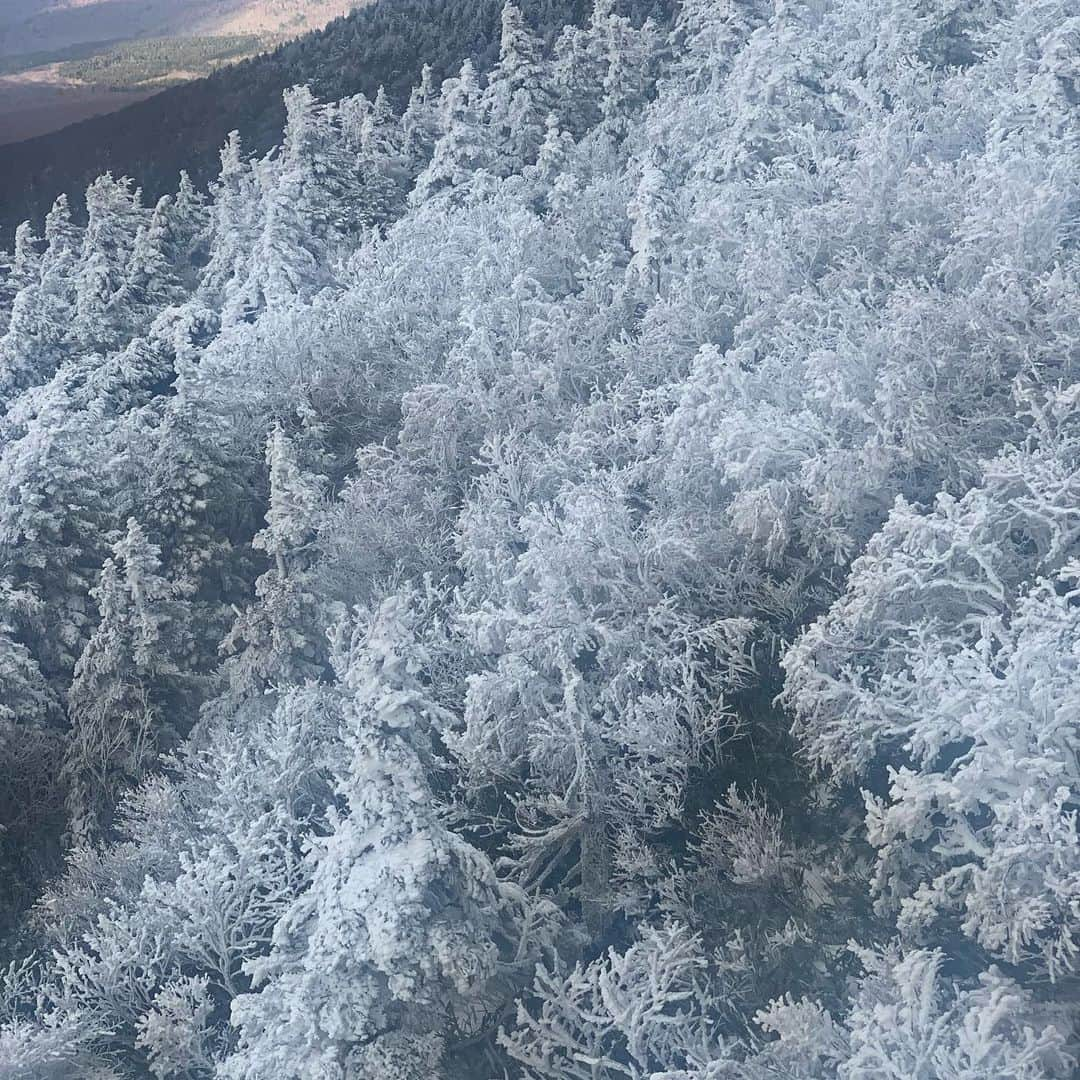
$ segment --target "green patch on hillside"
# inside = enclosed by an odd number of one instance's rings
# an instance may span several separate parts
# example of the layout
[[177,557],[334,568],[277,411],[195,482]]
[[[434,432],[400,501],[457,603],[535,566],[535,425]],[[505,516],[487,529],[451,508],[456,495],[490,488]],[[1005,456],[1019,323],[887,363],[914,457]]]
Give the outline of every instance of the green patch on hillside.
[[11,76],[50,64],[66,61],[79,61],[100,54],[116,45],[117,38],[105,41],[87,42],[52,50],[28,53],[4,57],[0,57],[0,76]]
[[256,35],[228,35],[149,39],[126,42],[92,56],[74,59],[61,65],[59,71],[64,77],[117,90],[138,89],[151,83],[166,86],[196,76],[206,75],[223,64],[256,54],[268,47],[268,40]]

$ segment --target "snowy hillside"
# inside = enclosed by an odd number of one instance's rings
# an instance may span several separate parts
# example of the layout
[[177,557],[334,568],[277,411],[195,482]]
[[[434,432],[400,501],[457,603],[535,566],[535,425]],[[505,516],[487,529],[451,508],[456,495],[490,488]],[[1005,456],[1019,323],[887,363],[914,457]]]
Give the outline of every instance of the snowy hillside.
[[0,1078],[227,1078],[231,1080],[1062,1080],[1076,1074],[1080,1015],[1080,696],[1080,19],[1058,0],[913,6],[862,0],[686,0],[670,33],[597,5],[547,48],[514,5],[504,7],[499,63],[482,76],[470,61],[439,86],[428,69],[400,113],[383,94],[320,103],[306,87],[289,90],[281,145],[254,157],[233,134],[208,192],[187,181],[150,207],[127,180],[105,175],[88,190],[85,227],[58,201],[39,236],[24,225],[0,273],[0,848],[5,972],[0,982]]

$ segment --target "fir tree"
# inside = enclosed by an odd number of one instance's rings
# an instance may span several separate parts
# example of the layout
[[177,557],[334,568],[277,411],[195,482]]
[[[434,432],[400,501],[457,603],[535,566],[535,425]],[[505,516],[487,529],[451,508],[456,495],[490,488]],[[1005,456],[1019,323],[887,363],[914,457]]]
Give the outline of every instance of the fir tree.
[[325,672],[325,651],[317,601],[310,590],[309,555],[315,536],[318,508],[322,500],[323,479],[300,470],[294,445],[279,425],[271,431],[266,444],[266,462],[269,475],[269,502],[265,515],[266,527],[256,534],[251,544],[272,559],[272,565],[255,583],[255,602],[240,614],[225,643],[226,650],[237,653],[230,661],[230,677],[234,691],[244,693],[318,677]]
[[141,207],[139,191],[132,191],[132,182],[127,179],[117,181],[107,175],[92,183],[86,194],[88,221],[83,237],[79,266],[75,276],[75,313],[73,333],[80,347],[89,350],[115,349],[125,338],[125,313],[114,303],[122,287],[138,234],[148,215]]
[[502,10],[500,60],[489,75],[484,94],[484,107],[495,145],[494,171],[501,175],[517,172],[534,161],[544,135],[544,119],[549,110],[551,99],[547,89],[547,70],[541,58],[540,43],[526,26],[521,9],[507,1]]
[[11,309],[18,294],[38,280],[40,255],[36,247],[38,241],[29,222],[24,222],[16,229],[12,253],[0,252],[0,329],[7,329]]
[[439,95],[434,85],[431,67],[425,64],[422,70],[420,82],[412,89],[406,109],[401,118],[401,132],[402,150],[410,176],[415,178],[431,158],[439,132]]
[[199,295],[205,302],[219,307],[231,282],[245,275],[255,232],[255,214],[257,203],[252,173],[243,156],[239,132],[232,131],[220,153],[220,171],[210,190],[210,208],[205,241],[209,256],[200,278]]
[[481,92],[475,68],[470,61],[466,61],[457,78],[445,80],[440,97],[440,135],[435,145],[431,161],[418,177],[410,200],[415,204],[467,184],[476,171],[492,165],[493,151],[489,133],[483,122]]
[[130,519],[125,536],[113,546],[113,557],[105,562],[98,585],[92,592],[101,617],[76,666],[67,704],[72,731],[63,770],[69,786],[69,834],[73,843],[84,843],[100,836],[110,823],[111,812],[122,791],[138,782],[150,766],[158,750],[176,737],[167,708],[182,683],[183,671],[177,662],[189,654],[187,612],[175,586],[160,574],[160,551],[147,538],[136,520]]
[[250,966],[257,993],[236,1000],[232,1015],[241,1032],[239,1049],[223,1070],[231,1077],[256,1077],[271,1072],[290,1077],[388,1077],[382,1070],[387,1044],[396,1045],[395,1059],[404,1054],[435,1064],[442,1048],[434,1018],[449,1006],[479,997],[498,968],[497,938],[502,905],[495,876],[483,856],[446,828],[438,813],[424,767],[431,727],[440,721],[438,707],[426,698],[418,678],[424,658],[413,640],[405,600],[386,600],[367,628],[353,639],[341,661],[346,692],[345,737],[350,760],[336,777],[343,813],[331,819],[331,833],[311,846],[312,884],[278,923],[270,957]]

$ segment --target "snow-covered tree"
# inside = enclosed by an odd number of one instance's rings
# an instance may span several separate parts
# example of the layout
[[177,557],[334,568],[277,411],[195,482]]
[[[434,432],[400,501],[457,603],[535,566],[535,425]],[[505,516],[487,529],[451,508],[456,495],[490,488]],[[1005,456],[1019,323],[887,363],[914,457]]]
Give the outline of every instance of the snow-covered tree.
[[665,172],[662,152],[653,146],[642,165],[636,191],[627,208],[632,224],[630,240],[632,255],[629,265],[630,273],[646,288],[660,296],[666,250],[672,243],[675,226],[675,212],[672,206],[672,182]]
[[550,110],[551,99],[547,86],[547,70],[541,56],[540,43],[526,25],[521,9],[508,1],[502,9],[500,55],[498,63],[489,74],[483,100],[486,117],[494,144],[493,170],[502,176],[516,172],[534,161],[544,136],[545,118]]
[[309,87],[297,86],[285,91],[286,124],[280,153],[272,153],[255,164],[253,172],[258,202],[257,223],[242,278],[237,276],[228,292],[226,313],[229,320],[253,320],[263,309],[281,307],[295,296],[309,296],[330,281],[329,264],[341,239],[364,220],[363,192],[355,157],[350,153],[334,109],[318,103]]
[[74,280],[81,240],[80,231],[72,222],[66,196],[60,196],[46,217],[45,228],[46,249],[40,260],[36,276],[31,274],[12,298],[9,319],[0,321],[6,332],[0,339],[0,400],[7,402],[19,391],[48,380],[68,352],[75,299]]
[[91,184],[86,194],[88,220],[83,237],[78,269],[75,276],[75,316],[72,329],[79,346],[90,351],[115,348],[125,340],[125,311],[115,303],[124,283],[140,229],[149,215],[141,205],[140,192],[133,190],[130,179],[115,180],[107,174]]
[[178,264],[178,252],[173,249],[169,220],[172,203],[171,197],[163,196],[154,209],[148,222],[139,226],[124,279],[111,305],[122,313],[117,318],[127,324],[128,334],[134,336],[145,333],[153,319],[165,308],[184,299],[186,294],[179,275],[183,267]]
[[179,277],[187,290],[191,291],[197,281],[198,275],[207,257],[206,246],[206,232],[209,220],[209,211],[206,194],[196,189],[187,171],[181,171],[177,191],[170,199],[166,209],[167,234],[166,249],[173,273]]
[[564,28],[555,45],[552,69],[552,84],[558,104],[560,120],[575,138],[579,139],[602,120],[605,83],[611,62],[610,35],[612,21],[615,17],[613,0],[594,0],[588,23],[583,27],[571,25]]
[[416,205],[440,193],[452,191],[468,183],[473,174],[492,165],[494,153],[491,134],[484,124],[482,96],[478,77],[472,62],[467,60],[456,78],[448,79],[442,85],[440,97],[440,134],[427,167],[419,174],[410,199]]
[[1048,1080],[1069,1075],[1076,1061],[1070,1050],[1071,1022],[1066,1013],[1042,1002],[994,967],[956,988],[943,973],[945,958],[940,951],[913,950],[905,954],[891,948],[855,951],[863,969],[849,1014],[839,1022],[815,1001],[780,999],[754,1017],[762,1030],[777,1039],[748,1061],[700,1074],[704,1076],[765,1078],[780,1075],[810,1080],[872,1076],[934,1080],[962,1080],[967,1077],[993,1076],[1011,1080]]
[[439,132],[439,92],[435,86],[431,67],[425,63],[421,73],[421,79],[411,92],[407,106],[401,118],[401,135],[402,151],[410,176],[415,177],[427,164],[431,157]]
[[44,616],[43,603],[31,593],[18,590],[6,582],[0,583],[0,868],[0,918],[6,922],[26,905],[43,874],[48,872],[61,825],[63,796],[59,775],[63,754],[62,706],[55,689],[44,676],[36,659],[21,639],[28,624],[39,627]]
[[726,1058],[726,1048],[713,1031],[719,1004],[713,997],[701,941],[684,926],[675,924],[643,929],[641,937],[622,954],[613,948],[587,965],[578,964],[569,972],[548,972],[539,967],[533,991],[537,1006],[519,1005],[516,1028],[502,1036],[502,1042],[530,1080],[631,1080],[684,1075],[676,1070],[701,1062]]
[[310,592],[309,555],[318,525],[318,513],[323,497],[323,480],[299,468],[294,443],[279,425],[272,430],[266,441],[266,462],[269,475],[269,500],[265,515],[266,526],[252,540],[253,547],[266,553],[273,565],[255,581],[255,600],[238,618],[225,642],[226,651],[237,654],[229,660],[229,677],[234,690],[241,693],[318,677],[325,669],[325,624],[320,625],[318,599]]
[[1033,963],[1055,980],[1073,972],[1080,931],[1074,912],[1080,886],[1074,803],[1080,784],[1071,745],[1076,733],[1069,701],[1080,632],[1075,606],[1079,519],[1075,509],[1077,435],[1074,422],[1076,386],[1032,404],[1035,426],[1027,446],[1007,450],[986,465],[984,483],[958,500],[943,494],[928,515],[901,501],[853,569],[847,593],[799,639],[785,660],[798,730],[810,755],[841,777],[864,777],[879,762],[887,768],[887,784],[865,790],[868,838],[878,850],[877,893],[881,907],[898,907],[901,930],[920,940],[939,919],[956,925],[989,952],[1014,965]]
[[18,589],[30,591],[48,606],[49,621],[30,631],[24,640],[49,678],[67,679],[93,625],[93,603],[87,596],[96,579],[108,546],[108,514],[103,497],[102,464],[86,451],[95,440],[77,405],[72,380],[58,375],[49,386],[30,391],[32,413],[21,430],[0,451],[0,488],[5,492],[0,516],[0,546],[5,574]]
[[210,305],[220,305],[230,282],[245,275],[255,234],[257,199],[252,172],[244,157],[239,132],[232,131],[220,153],[220,172],[210,187],[209,219],[206,228],[205,243],[208,253],[208,260],[200,278],[199,295]]
[[125,536],[114,545],[113,557],[103,566],[100,583],[92,593],[100,611],[100,621],[76,665],[67,705],[72,731],[64,768],[69,787],[69,832],[75,843],[90,840],[108,825],[113,806],[124,788],[137,782],[148,769],[159,747],[176,738],[168,708],[184,674],[181,665],[188,655],[186,613],[175,586],[160,575],[160,550],[147,539],[140,525],[131,518]]
[[38,241],[29,222],[24,222],[16,228],[12,252],[0,252],[0,328],[7,329],[11,309],[17,295],[37,281],[40,271],[40,254],[36,246]]
[[359,150],[356,167],[359,174],[359,193],[364,205],[360,216],[364,225],[382,225],[390,223],[400,215],[412,173],[409,168],[410,154],[422,151],[418,143],[411,148],[406,145],[407,138],[423,139],[423,134],[419,129],[423,122],[417,112],[424,107],[417,98],[413,118],[409,120],[411,136],[406,134],[401,121],[395,116],[384,89],[380,87],[376,97],[360,123]]
[[256,991],[235,1001],[232,1020],[240,1029],[239,1047],[224,1068],[224,1076],[376,1077],[384,1038],[398,1045],[394,1057],[415,1056],[433,1064],[453,1014],[466,1021],[470,1011],[482,1008],[487,987],[500,971],[500,940],[513,929],[496,877],[483,855],[447,829],[430,784],[432,735],[442,723],[439,707],[427,699],[420,679],[425,657],[414,639],[407,597],[393,597],[341,644],[338,664],[345,691],[345,740],[350,757],[335,781],[343,812],[331,816],[329,835],[313,841],[308,855],[312,869],[311,885],[278,922],[270,957],[248,966]]

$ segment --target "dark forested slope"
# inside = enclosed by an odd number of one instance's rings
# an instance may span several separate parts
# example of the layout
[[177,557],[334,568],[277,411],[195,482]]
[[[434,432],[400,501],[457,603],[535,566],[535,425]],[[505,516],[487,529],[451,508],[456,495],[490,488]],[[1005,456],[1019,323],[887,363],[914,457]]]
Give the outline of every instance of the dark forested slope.
[[[6,241],[20,220],[41,219],[58,194],[67,193],[75,202],[92,179],[106,171],[133,177],[150,198],[175,188],[177,174],[184,168],[200,183],[216,172],[219,148],[230,130],[239,129],[250,149],[267,151],[279,136],[284,117],[281,92],[293,84],[308,83],[319,97],[333,99],[360,92],[373,96],[381,84],[399,105],[427,62],[437,80],[456,70],[466,56],[484,70],[498,54],[500,4],[495,0],[379,0],[326,27],[264,55],[221,71],[204,80],[169,90],[114,114],[89,120],[54,133],[5,148],[0,170],[0,234]],[[580,22],[589,8],[580,0],[526,0],[524,7],[534,25],[548,36],[568,22]],[[668,0],[625,0],[621,7],[660,17],[672,6]]]

